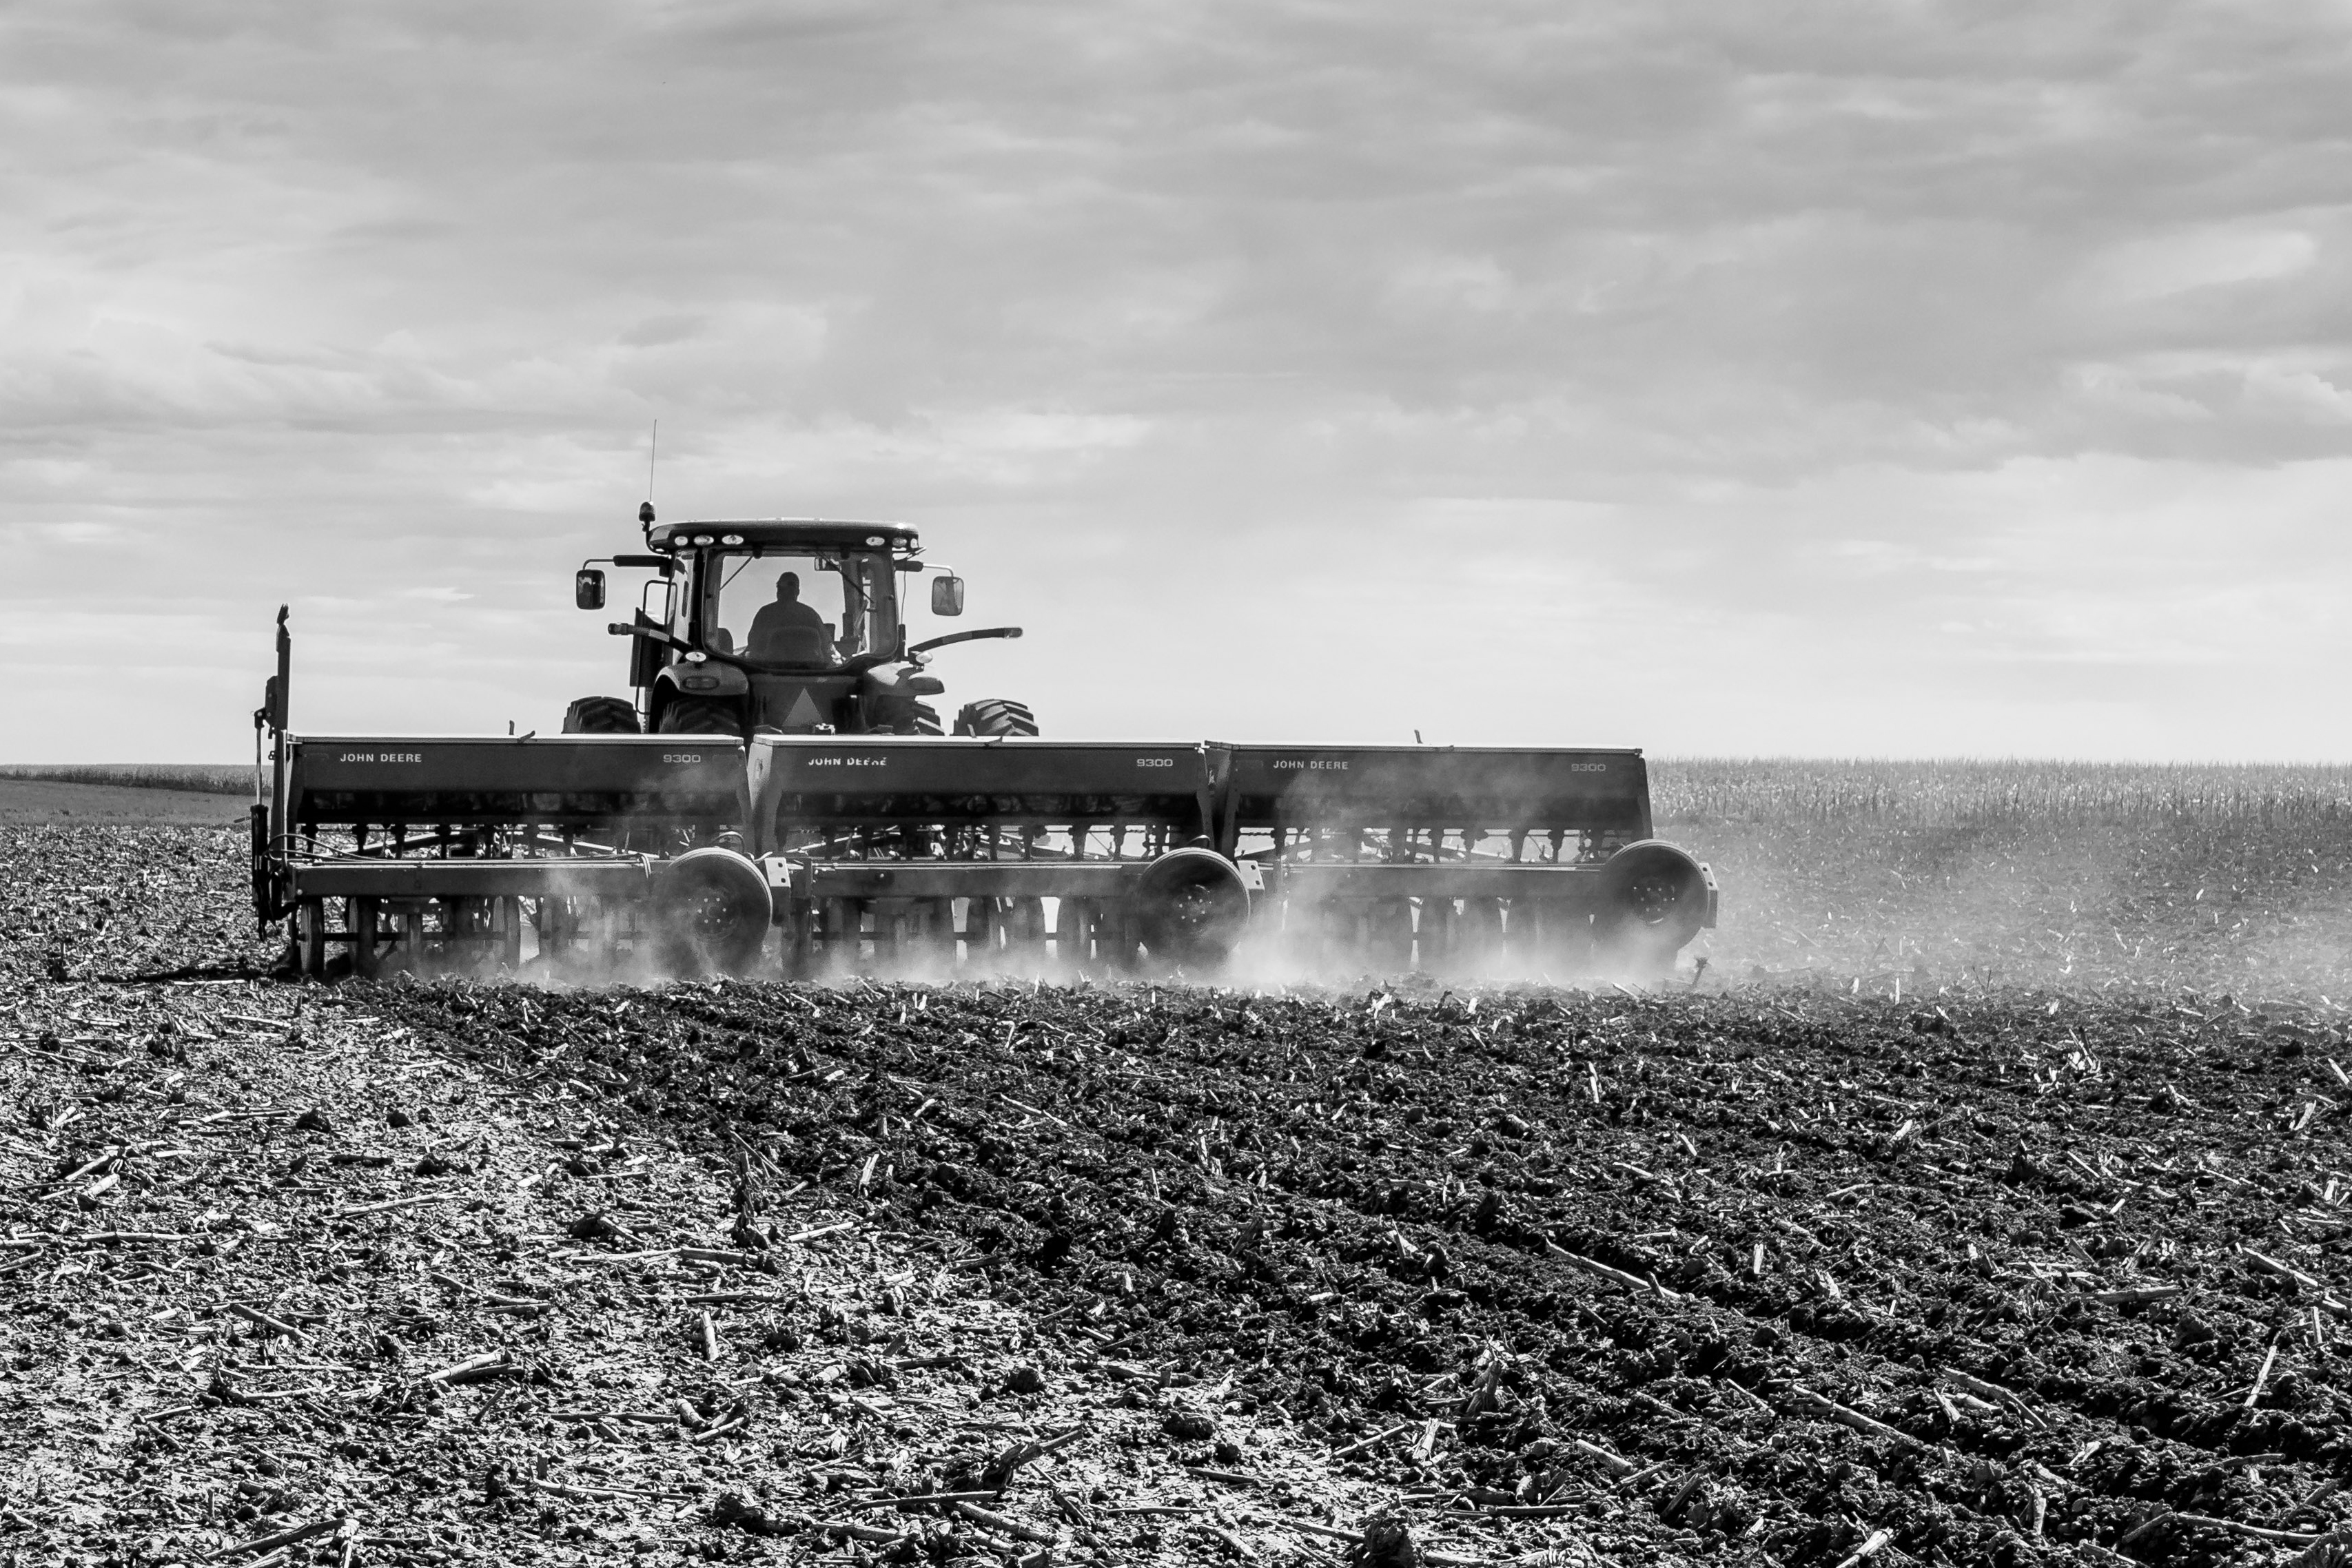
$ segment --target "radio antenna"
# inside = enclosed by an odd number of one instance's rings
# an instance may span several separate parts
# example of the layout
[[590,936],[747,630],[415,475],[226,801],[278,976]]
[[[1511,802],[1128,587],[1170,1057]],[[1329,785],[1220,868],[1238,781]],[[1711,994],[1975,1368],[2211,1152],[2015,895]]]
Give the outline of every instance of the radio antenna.
[[648,481],[646,501],[650,506],[654,493],[655,471],[657,455],[658,432],[658,419],[653,421],[652,436],[649,444],[648,465]]

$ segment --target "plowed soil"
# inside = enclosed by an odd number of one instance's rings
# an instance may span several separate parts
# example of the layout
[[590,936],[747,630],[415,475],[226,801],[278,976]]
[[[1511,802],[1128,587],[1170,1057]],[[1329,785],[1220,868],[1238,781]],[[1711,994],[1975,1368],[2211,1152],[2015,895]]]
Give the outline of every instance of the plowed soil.
[[[331,1307],[292,1292],[324,1366],[369,1370],[302,1416],[351,1448],[320,1506],[220,1517],[59,1527],[18,1499],[6,1518],[27,1557],[184,1561],[308,1519],[330,1528],[282,1551],[364,1561],[725,1555],[1331,1561],[1378,1511],[1456,1562],[1766,1563],[2332,1563],[2352,1433],[2338,1342],[2348,1297],[2344,1013],[2326,998],[1934,985],[1894,997],[1773,983],[1635,992],[1441,988],[1417,981],[1330,990],[707,983],[602,992],[450,982],[253,991],[331,1051],[399,1051],[465,1078],[475,1176],[523,1145],[547,1179],[409,1244],[334,1231],[362,1195],[333,1186],[373,1089],[337,1103],[296,1179],[292,1219],[355,1265]],[[172,1063],[120,1030],[128,1066],[43,1079],[78,1038],[50,1019],[166,1005],[184,946],[85,967],[55,943],[79,912],[58,898],[6,960],[17,988],[15,1066],[49,1108],[12,1113],[9,1224],[25,1255],[82,1257],[98,1229],[199,1235],[185,1192],[62,1180],[74,1156],[141,1141],[108,1120],[166,1116]],[[486,1298],[538,1299],[561,1330],[607,1335],[641,1391],[689,1396],[658,1454],[580,1420],[597,1358],[520,1341],[486,1390],[419,1391],[423,1367],[488,1342],[452,1309],[394,1323],[409,1372],[384,1371],[367,1321],[436,1270]],[[40,1266],[0,1279],[24,1325],[11,1396],[26,1408],[61,1397],[45,1371],[144,1333],[62,1301],[106,1284]],[[136,1472],[92,1482],[101,1500],[250,1459],[253,1406],[203,1406],[219,1365],[196,1358],[138,1396],[194,1424]],[[701,1358],[676,1282],[598,1304],[597,1269],[691,1269],[684,1246],[727,1256],[700,1290],[726,1351]],[[173,1253],[141,1297],[217,1323],[232,1297],[215,1260]],[[902,1513],[862,1542],[837,1530],[856,1500],[980,1490],[988,1521]],[[236,1071],[298,1137],[290,1052],[256,1049]],[[994,1412],[1009,1438],[1082,1435],[998,1487],[982,1441]],[[215,883],[173,910],[235,909],[235,844],[185,837]],[[309,1068],[319,1097],[365,1067],[356,1053]],[[1004,1406],[1018,1360],[1040,1383]]]

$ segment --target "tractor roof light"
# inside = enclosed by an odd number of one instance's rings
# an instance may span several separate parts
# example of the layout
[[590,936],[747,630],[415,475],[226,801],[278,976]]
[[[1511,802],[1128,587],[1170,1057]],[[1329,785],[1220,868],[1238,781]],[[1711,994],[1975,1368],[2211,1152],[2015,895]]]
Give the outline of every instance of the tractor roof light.
[[883,536],[868,536],[865,540],[866,546],[877,548],[886,544],[887,540]]
[[691,541],[696,547],[709,547],[715,542],[714,537],[707,534],[694,536]]
[[721,538],[720,543],[730,547],[736,547],[743,545],[745,541],[744,537],[739,534],[727,534]]
[[684,655],[685,660],[691,664],[700,664],[708,661],[709,655],[706,652],[699,650],[688,651]]

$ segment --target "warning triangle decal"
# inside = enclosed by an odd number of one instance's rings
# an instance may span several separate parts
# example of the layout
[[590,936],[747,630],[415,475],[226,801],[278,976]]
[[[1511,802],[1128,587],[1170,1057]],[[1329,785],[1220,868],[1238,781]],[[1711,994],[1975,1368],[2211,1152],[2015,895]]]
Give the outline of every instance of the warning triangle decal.
[[785,716],[783,727],[790,729],[800,729],[813,727],[823,721],[823,716],[812,698],[808,688],[801,687]]

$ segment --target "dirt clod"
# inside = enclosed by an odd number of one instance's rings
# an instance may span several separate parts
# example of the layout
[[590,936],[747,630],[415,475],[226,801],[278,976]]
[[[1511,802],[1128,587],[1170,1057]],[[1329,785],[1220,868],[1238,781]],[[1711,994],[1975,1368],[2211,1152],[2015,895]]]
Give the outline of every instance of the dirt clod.
[[1423,1561],[1408,1527],[1402,1520],[1381,1515],[1364,1521],[1361,1531],[1361,1540],[1349,1548],[1346,1561],[1355,1568],[1414,1568]]

